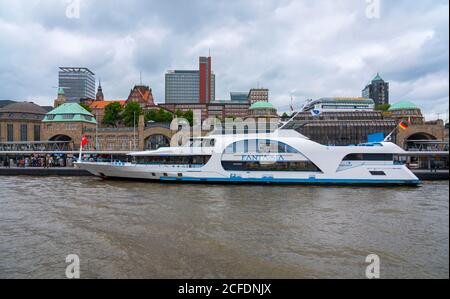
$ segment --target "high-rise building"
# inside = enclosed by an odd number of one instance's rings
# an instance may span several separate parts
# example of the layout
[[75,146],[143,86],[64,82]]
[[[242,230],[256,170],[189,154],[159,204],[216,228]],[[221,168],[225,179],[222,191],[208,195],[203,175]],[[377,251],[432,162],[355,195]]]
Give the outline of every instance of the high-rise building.
[[165,78],[165,104],[172,104],[199,103],[205,104],[215,100],[215,75],[212,71],[212,62],[211,57],[200,57],[199,62],[199,70],[176,70],[167,72]]
[[269,89],[259,88],[255,88],[250,90],[248,97],[250,104],[255,104],[253,103],[261,101],[265,102],[269,102]]
[[59,88],[64,90],[65,97],[67,102],[75,102],[79,103],[81,99],[95,99],[95,84],[96,86],[95,74],[87,68],[77,67],[60,67],[59,76]]
[[200,103],[209,103],[213,100],[212,93],[212,62],[211,57],[200,57],[199,60],[199,75],[200,79],[199,84],[199,91],[200,97],[199,99]]
[[362,92],[362,97],[367,98],[373,99],[376,105],[389,104],[389,83],[384,81],[379,74],[377,74],[370,84],[367,85]]

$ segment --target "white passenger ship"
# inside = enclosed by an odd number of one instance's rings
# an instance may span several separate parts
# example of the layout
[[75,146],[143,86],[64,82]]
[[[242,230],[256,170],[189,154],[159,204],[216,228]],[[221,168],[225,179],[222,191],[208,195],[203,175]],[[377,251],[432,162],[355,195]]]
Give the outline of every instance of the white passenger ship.
[[406,166],[395,162],[394,157],[402,154],[405,150],[390,142],[384,142],[352,146],[325,146],[312,141],[296,131],[279,129],[272,133],[258,134],[240,134],[232,135],[212,134],[206,137],[193,139],[184,146],[163,148],[153,151],[131,153],[132,163],[113,162],[109,163],[79,162],[76,166],[104,179],[130,179],[178,182],[274,184],[298,184],[405,185],[419,185],[420,181]]

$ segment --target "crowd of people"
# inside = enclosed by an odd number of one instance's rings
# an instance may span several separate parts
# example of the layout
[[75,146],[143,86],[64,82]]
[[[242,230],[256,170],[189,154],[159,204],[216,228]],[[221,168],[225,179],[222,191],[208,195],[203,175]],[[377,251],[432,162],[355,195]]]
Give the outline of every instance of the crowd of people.
[[73,162],[74,162],[73,158],[68,157],[56,156],[33,156],[29,157],[0,157],[0,167],[9,168],[17,168],[15,167],[23,168],[27,168],[31,167],[36,168],[43,168],[66,167],[73,167]]

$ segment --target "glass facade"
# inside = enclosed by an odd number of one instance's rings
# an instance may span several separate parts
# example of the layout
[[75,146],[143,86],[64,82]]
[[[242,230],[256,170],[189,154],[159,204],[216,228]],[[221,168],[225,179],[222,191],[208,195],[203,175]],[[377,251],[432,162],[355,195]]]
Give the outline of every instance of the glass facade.
[[67,102],[79,102],[80,99],[86,98],[95,99],[95,86],[96,82],[95,78],[95,74],[86,68],[60,68],[59,75],[59,88],[62,88]]
[[[165,81],[165,103],[168,104],[195,103],[200,103],[200,94],[199,90],[200,86],[200,75],[199,71],[173,71],[166,74]],[[215,74],[212,74],[211,93],[212,100],[214,101],[215,97]]]

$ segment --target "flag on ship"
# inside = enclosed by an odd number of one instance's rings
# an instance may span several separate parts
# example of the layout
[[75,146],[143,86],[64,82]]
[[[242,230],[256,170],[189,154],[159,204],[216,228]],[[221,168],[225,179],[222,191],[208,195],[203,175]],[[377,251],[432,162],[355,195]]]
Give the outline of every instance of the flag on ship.
[[404,130],[408,129],[409,128],[409,124],[407,122],[403,121],[401,121],[399,125],[400,128]]
[[86,146],[89,142],[89,141],[86,136],[83,136],[82,138],[81,145],[82,147]]

